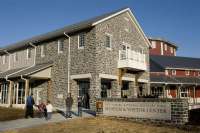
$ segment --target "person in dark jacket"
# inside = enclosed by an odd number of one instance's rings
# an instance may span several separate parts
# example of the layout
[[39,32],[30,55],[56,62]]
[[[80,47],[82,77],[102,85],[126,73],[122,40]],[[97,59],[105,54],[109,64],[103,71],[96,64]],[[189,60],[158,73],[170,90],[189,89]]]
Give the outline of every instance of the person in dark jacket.
[[33,112],[34,114],[33,109],[33,105],[35,105],[35,100],[34,102],[33,94],[31,94],[31,95],[27,97],[26,102],[26,107],[25,118],[29,118],[27,117],[29,116],[33,118],[34,117]]
[[70,92],[66,99],[66,116],[67,118],[71,118],[72,116],[71,117],[72,112],[71,114],[72,111],[71,111],[73,103],[73,99],[71,95],[71,94]]

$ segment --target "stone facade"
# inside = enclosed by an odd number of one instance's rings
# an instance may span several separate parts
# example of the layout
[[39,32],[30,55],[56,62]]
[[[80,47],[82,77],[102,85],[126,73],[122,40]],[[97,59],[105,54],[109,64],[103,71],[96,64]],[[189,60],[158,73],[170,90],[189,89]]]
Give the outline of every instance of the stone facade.
[[[117,93],[117,97],[121,98],[121,87],[118,83],[118,70],[119,50],[122,50],[122,45],[126,43],[130,45],[131,50],[140,51],[145,54],[146,60],[145,64],[149,65],[149,47],[144,37],[139,30],[135,22],[128,11],[120,14],[94,26],[80,31],[68,34],[70,37],[70,76],[77,75],[86,74],[91,75],[88,77],[72,79],[71,78],[69,87],[71,88],[67,88],[68,84],[68,58],[69,38],[63,34],[63,35],[55,38],[51,38],[47,40],[40,42],[36,44],[36,55],[35,64],[40,64],[52,61],[51,74],[52,102],[54,107],[61,108],[65,108],[65,100],[67,96],[68,89],[69,89],[73,97],[74,101],[73,109],[77,108],[77,98],[80,94],[79,93],[79,81],[89,81],[89,88],[88,92],[90,96],[90,105],[91,109],[95,110],[96,98],[101,98],[101,83],[102,79],[107,80],[112,80],[111,97],[115,97],[113,93]],[[149,68],[148,70],[139,72],[131,70],[133,72],[127,72],[123,75],[130,84],[129,89],[131,95],[134,95],[134,89],[137,84],[135,78],[138,77],[141,79],[146,80],[145,84],[147,84],[145,89],[148,90],[149,72]],[[40,93],[41,97],[43,97],[42,101],[46,98],[48,94],[47,87],[48,89],[47,80],[41,80],[45,82],[40,86],[44,89]],[[84,44],[84,48],[78,48],[80,34],[85,34]],[[106,34],[109,34],[111,37],[111,48],[106,48],[105,44],[106,40]],[[60,54],[58,51],[58,40],[63,40],[64,44],[63,50]],[[109,76],[114,77],[114,80],[107,77],[100,77],[101,74],[105,74]],[[42,45],[44,48],[44,54],[45,55],[41,56],[41,49]],[[41,87],[36,85],[33,89],[35,88],[39,88]],[[31,63],[28,65],[31,66]]]

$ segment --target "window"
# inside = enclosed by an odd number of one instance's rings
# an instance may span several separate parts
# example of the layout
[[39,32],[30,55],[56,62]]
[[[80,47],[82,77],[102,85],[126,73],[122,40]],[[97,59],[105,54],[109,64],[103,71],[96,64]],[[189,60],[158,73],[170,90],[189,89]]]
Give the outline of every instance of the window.
[[188,89],[186,88],[181,88],[180,91],[180,97],[183,98],[189,97],[188,96]]
[[167,44],[164,44],[165,51],[167,51]]
[[85,44],[85,35],[86,34],[83,33],[79,34],[78,39],[78,48],[84,48]]
[[168,70],[165,70],[165,75],[168,75]]
[[190,71],[188,70],[186,70],[185,73],[186,75],[190,75]]
[[173,53],[173,47],[170,47],[170,52]]
[[198,72],[198,76],[200,76],[200,72]]
[[23,82],[19,82],[18,93],[18,104],[25,104],[25,83]]
[[7,83],[3,83],[1,86],[1,97],[0,101],[1,99],[0,103],[4,104],[8,104],[8,84]]
[[3,64],[7,63],[6,62],[6,57],[7,56],[3,55],[2,60]]
[[152,48],[156,48],[156,41],[152,41]]
[[110,34],[106,34],[106,39],[105,44],[106,48],[109,48],[110,50],[111,46],[111,35]]
[[31,49],[29,47],[27,50],[27,59],[31,58]]
[[172,75],[176,75],[176,70],[172,70]]
[[41,57],[44,57],[45,55],[46,49],[46,45],[41,45]]
[[164,96],[164,92],[162,87],[152,87],[151,89],[151,93],[152,95],[157,97],[162,96]]
[[18,61],[18,53],[14,53],[14,62]]
[[58,39],[58,53],[63,53],[64,49],[64,40],[60,39],[59,41]]

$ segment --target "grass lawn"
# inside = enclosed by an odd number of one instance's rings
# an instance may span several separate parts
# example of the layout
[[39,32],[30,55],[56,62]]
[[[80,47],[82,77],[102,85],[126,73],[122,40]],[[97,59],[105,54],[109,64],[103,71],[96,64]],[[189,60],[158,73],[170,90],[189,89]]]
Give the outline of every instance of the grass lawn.
[[25,111],[22,109],[8,108],[0,107],[0,121],[15,120],[15,119],[24,118]]
[[20,129],[6,131],[3,133],[200,133],[200,130],[193,131],[189,130],[185,131],[174,127],[161,127],[153,125],[141,123],[137,123],[129,121],[112,119],[113,118],[107,118],[97,117],[95,118],[90,118],[70,119],[72,120],[56,123],[52,123],[35,127],[30,128]]

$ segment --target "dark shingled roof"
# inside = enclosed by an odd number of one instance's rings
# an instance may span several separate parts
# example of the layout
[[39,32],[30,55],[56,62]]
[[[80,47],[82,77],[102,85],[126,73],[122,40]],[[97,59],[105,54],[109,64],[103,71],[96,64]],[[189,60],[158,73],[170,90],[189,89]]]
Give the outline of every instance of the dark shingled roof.
[[155,55],[151,55],[150,58],[150,65],[152,61],[153,62],[159,65],[160,67],[165,68],[176,68],[191,69],[200,69],[200,58],[183,57],[173,56],[165,56]]
[[153,83],[159,83],[166,84],[164,83],[169,84],[188,84],[192,85],[190,84],[194,85],[198,84],[199,86],[200,82],[200,78],[196,77],[172,77],[163,75],[159,75],[151,74],[150,77],[150,82]]
[[26,69],[18,72],[9,76],[8,78],[12,78],[19,77],[22,75],[24,76],[28,76],[29,75],[37,72],[45,69],[53,65],[53,62],[46,62],[48,63],[38,64],[37,64],[34,66]]
[[[81,30],[86,29],[92,27],[92,24],[107,17],[123,10],[127,9],[129,8],[124,8],[117,10],[113,12],[108,13],[95,17],[92,18],[84,21],[67,26],[64,27],[45,34],[44,34],[30,38],[10,45],[2,49],[8,50],[6,51],[10,51],[24,47],[29,45],[29,43],[36,43],[47,40],[50,38],[55,38],[63,35],[65,31],[66,34],[75,32]],[[1,49],[0,52],[2,52]]]
[[8,70],[4,72],[1,72],[0,75],[0,79],[2,79],[6,78],[6,76],[21,70],[26,68],[24,66],[23,68],[19,68]]

